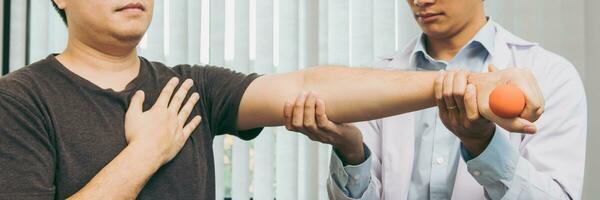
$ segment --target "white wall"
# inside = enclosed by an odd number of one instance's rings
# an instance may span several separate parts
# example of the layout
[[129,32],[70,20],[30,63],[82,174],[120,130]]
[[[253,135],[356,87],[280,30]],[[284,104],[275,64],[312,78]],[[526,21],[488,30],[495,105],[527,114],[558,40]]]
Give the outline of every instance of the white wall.
[[[574,64],[579,72],[583,75],[584,69],[585,57],[584,20],[584,6],[585,0],[504,0],[500,1],[485,1],[487,14],[508,30],[521,37],[527,40],[539,43],[545,48],[566,58]],[[596,0],[586,0],[590,2]]]
[[599,188],[600,182],[600,161],[596,152],[600,152],[600,136],[597,135],[600,128],[600,105],[597,103],[600,102],[600,80],[598,77],[600,74],[600,67],[597,62],[600,57],[600,21],[597,15],[597,9],[600,9],[600,1],[596,0],[587,0],[585,3],[585,27],[586,25],[585,37],[586,43],[585,48],[586,52],[585,71],[585,84],[587,92],[588,102],[588,138],[587,162],[584,189],[584,199],[600,199],[600,192]]
[[597,103],[600,99],[600,82],[597,76],[600,75],[600,70],[594,61],[600,59],[600,21],[595,11],[600,8],[600,1],[596,0],[505,0],[501,1],[487,1],[486,6],[488,14],[510,31],[528,40],[538,42],[547,49],[557,53],[573,62],[585,84],[588,100],[588,132],[585,180],[583,195],[585,199],[600,199],[600,191],[597,187],[600,183],[600,161],[594,152],[600,152],[600,137],[596,133],[600,128],[600,107]]

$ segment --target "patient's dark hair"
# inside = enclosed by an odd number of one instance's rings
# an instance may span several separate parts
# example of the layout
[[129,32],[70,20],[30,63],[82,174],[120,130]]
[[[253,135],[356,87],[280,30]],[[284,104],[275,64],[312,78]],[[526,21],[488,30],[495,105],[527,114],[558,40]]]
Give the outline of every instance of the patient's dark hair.
[[52,2],[54,7],[66,25],[68,24],[67,21],[65,10],[59,8],[56,3],[52,0],[50,1]]

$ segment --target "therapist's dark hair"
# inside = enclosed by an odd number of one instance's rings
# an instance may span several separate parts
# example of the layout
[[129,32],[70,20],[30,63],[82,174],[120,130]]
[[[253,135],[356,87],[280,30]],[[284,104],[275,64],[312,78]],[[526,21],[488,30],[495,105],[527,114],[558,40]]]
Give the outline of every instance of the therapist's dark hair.
[[66,25],[68,26],[65,10],[64,9],[60,9],[57,5],[53,0],[50,0],[52,3],[55,9],[58,13],[62,19],[65,24]]

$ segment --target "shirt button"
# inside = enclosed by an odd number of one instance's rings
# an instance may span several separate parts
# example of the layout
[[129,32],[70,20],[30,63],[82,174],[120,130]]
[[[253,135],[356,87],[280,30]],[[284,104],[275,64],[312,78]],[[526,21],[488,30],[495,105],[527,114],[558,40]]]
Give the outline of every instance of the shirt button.
[[473,171],[473,175],[476,176],[480,176],[481,174],[481,172],[477,170],[475,171]]
[[438,157],[436,160],[437,164],[441,164],[440,165],[444,163],[444,161],[445,161],[443,157]]
[[353,178],[354,180],[358,181],[360,177],[360,175],[354,175]]

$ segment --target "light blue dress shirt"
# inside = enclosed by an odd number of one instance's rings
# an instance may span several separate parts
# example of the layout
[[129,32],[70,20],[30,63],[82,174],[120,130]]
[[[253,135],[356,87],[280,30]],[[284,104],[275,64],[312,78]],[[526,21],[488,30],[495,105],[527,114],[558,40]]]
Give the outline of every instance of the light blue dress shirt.
[[[519,158],[519,154],[511,145],[501,128],[497,127],[490,143],[484,151],[477,158],[472,158],[469,153],[461,144],[459,139],[445,127],[439,117],[438,108],[430,108],[417,113],[417,128],[415,136],[415,154],[413,171],[408,195],[408,199],[451,199],[459,161],[463,157],[467,163],[468,170],[478,182],[486,186],[486,195],[501,197],[508,189],[502,184],[496,184],[502,182],[506,183],[510,182],[515,172]],[[455,58],[449,62],[434,59],[427,53],[424,41],[426,36],[422,35],[412,54],[418,71],[432,71],[460,69],[476,72],[486,71],[488,63],[486,61],[491,52],[493,52],[496,29],[490,21],[479,31],[471,41],[456,54]],[[332,173],[332,177],[337,185],[348,197],[359,198],[367,189],[370,179],[371,158],[369,155],[366,161],[356,166],[349,165],[345,166],[334,152],[330,169],[342,171],[344,173]],[[481,171],[491,172],[480,176]]]

